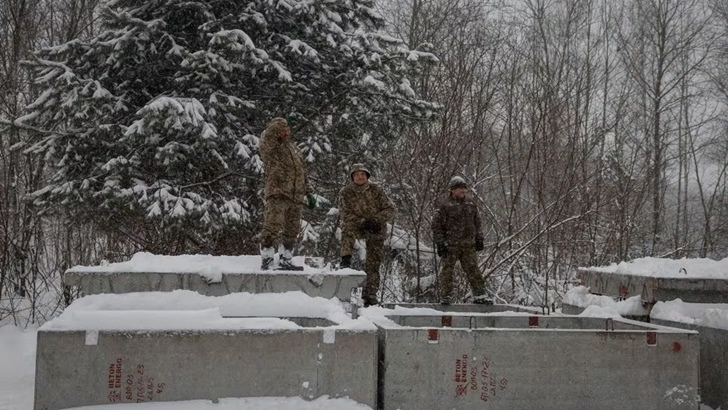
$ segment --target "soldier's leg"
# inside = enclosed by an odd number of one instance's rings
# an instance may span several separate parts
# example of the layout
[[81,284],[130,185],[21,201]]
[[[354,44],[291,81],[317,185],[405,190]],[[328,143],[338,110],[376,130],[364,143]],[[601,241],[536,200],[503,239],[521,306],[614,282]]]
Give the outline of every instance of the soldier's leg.
[[450,303],[452,299],[453,287],[453,278],[455,266],[459,258],[457,247],[452,247],[448,252],[441,260],[440,282],[439,293],[440,301],[444,303]]
[[283,222],[282,235],[281,233],[282,248],[280,254],[280,268],[286,270],[303,270],[303,267],[292,263],[293,252],[297,238],[301,230],[300,222],[302,211],[302,204],[287,199],[285,207],[285,216]]
[[369,305],[378,304],[377,296],[380,284],[380,266],[383,259],[384,249],[384,241],[385,237],[382,235],[367,235],[366,240],[366,253],[365,270],[367,278],[365,287],[362,296],[365,302]]
[[283,220],[281,237],[284,247],[294,247],[297,238],[301,231],[301,226],[302,204],[289,200],[285,200],[285,215]]
[[276,246],[280,243],[281,233],[285,216],[285,201],[280,198],[268,198],[265,202],[263,225],[261,235],[261,247],[260,252],[262,261],[260,269],[267,270],[272,262]]
[[346,224],[342,226],[341,233],[341,248],[340,253],[341,259],[340,268],[349,268],[351,265],[351,260],[354,248],[355,241],[359,235],[357,229],[354,227]]
[[485,294],[485,289],[483,277],[478,267],[477,260],[477,255],[474,246],[466,246],[468,245],[462,247],[460,259],[461,266],[471,287],[472,293],[474,299]]

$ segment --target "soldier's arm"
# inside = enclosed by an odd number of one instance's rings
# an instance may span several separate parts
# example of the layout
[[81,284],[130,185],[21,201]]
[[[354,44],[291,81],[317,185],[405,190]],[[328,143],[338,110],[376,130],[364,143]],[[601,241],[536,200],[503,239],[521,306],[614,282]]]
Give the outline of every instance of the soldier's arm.
[[282,147],[278,139],[272,135],[268,135],[264,134],[260,141],[260,146],[261,158],[264,163],[264,171],[266,175],[266,183],[270,185],[271,195],[277,195],[282,193],[282,187],[284,187],[289,176],[287,171],[280,157]]
[[314,193],[308,177],[308,166],[304,155],[300,148],[295,144],[291,143],[296,153],[300,159],[303,173],[304,187],[306,194]]
[[435,244],[445,243],[445,239],[444,214],[444,209],[442,206],[438,206],[435,211],[432,221],[431,225],[433,233],[433,237]]
[[482,222],[479,213],[477,205],[473,202],[474,211],[474,215],[475,233],[476,231],[475,237],[476,241],[483,241],[484,239],[482,228]]
[[384,225],[388,221],[392,219],[396,213],[396,208],[393,203],[389,198],[381,187],[378,187],[378,195],[379,209],[375,217],[378,221]]

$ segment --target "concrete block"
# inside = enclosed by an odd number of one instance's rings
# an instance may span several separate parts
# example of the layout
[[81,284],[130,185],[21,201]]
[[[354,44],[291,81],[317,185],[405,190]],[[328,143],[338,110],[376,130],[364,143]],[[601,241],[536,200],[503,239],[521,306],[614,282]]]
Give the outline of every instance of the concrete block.
[[47,410],[115,403],[131,403],[241,397],[280,396],[314,398],[324,395],[346,397],[375,408],[377,393],[377,330],[346,330],[327,328],[271,329],[156,331],[77,331],[40,330],[38,334],[36,367],[35,410]]
[[639,295],[644,303],[653,304],[658,301],[668,301],[680,298],[685,302],[698,303],[728,303],[728,281],[723,279],[695,279],[667,277],[662,278],[649,276],[622,274],[584,269],[578,269],[577,276],[583,286],[589,287],[591,293],[623,298]]
[[209,276],[202,273],[178,272],[117,272],[85,270],[67,270],[64,275],[63,280],[65,285],[78,287],[83,294],[88,295],[106,293],[122,293],[160,291],[164,292],[181,289],[194,291],[207,296],[220,296],[238,292],[261,293],[280,293],[290,291],[301,291],[312,297],[321,297],[329,299],[335,297],[343,301],[349,301],[352,288],[361,286],[367,277],[362,271],[348,270],[349,274],[318,272],[291,273],[287,272],[264,273],[256,272],[230,272],[221,274],[219,280],[210,280]]
[[715,409],[728,409],[728,330],[664,320],[651,319],[652,323],[668,326],[694,330],[699,333],[700,345],[700,380],[701,402]]
[[408,308],[422,308],[431,309],[443,312],[479,313],[516,312],[523,312],[535,314],[544,314],[541,308],[507,304],[495,304],[491,305],[475,304],[456,304],[444,305],[437,303],[397,303],[395,304],[385,304],[384,307],[390,309],[397,307]]
[[394,323],[380,322],[380,405],[383,410],[501,409],[576,410],[604,410],[625,409],[658,410],[696,409],[699,403],[698,372],[699,340],[696,332],[619,319],[519,315],[501,316],[497,315],[445,316],[388,316]]

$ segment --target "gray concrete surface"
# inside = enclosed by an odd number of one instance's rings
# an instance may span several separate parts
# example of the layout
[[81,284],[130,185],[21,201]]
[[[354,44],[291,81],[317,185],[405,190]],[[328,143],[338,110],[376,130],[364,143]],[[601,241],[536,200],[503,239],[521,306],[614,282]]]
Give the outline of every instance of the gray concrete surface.
[[590,292],[596,294],[624,298],[640,295],[644,303],[653,304],[658,301],[668,301],[680,298],[685,302],[698,303],[728,303],[728,281],[719,279],[700,279],[664,278],[599,272],[586,269],[579,269],[576,274],[582,285],[590,288]]
[[652,323],[698,331],[700,340],[700,385],[702,402],[714,409],[728,409],[728,330],[693,325],[670,321],[651,319]]
[[514,312],[524,312],[536,314],[544,314],[543,309],[539,308],[508,304],[495,304],[491,305],[473,304],[456,304],[444,305],[437,303],[395,303],[393,304],[385,304],[384,307],[391,309],[397,306],[407,308],[426,308],[436,310],[443,312],[481,313],[491,313],[511,311]]
[[123,293],[157,291],[170,291],[179,289],[190,290],[209,296],[220,296],[238,292],[261,293],[280,293],[290,291],[301,291],[312,297],[323,297],[328,299],[336,297],[343,301],[349,301],[352,287],[361,286],[367,276],[361,271],[350,275],[328,275],[324,273],[310,275],[306,274],[292,274],[280,272],[268,274],[256,273],[224,273],[220,282],[209,282],[204,275],[193,273],[127,272],[88,272],[66,271],[63,277],[64,285],[79,287],[82,294]]
[[[626,409],[657,410],[698,409],[698,358],[700,346],[697,333],[626,320],[547,316],[450,316],[389,316],[396,324],[380,323],[380,402],[384,410],[502,409],[565,410],[603,410]],[[442,324],[451,320],[449,328]]]
[[312,398],[327,395],[334,397],[347,397],[373,407],[377,404],[377,334],[375,330],[365,331],[323,329],[282,330],[269,329],[209,331],[155,331],[129,332],[39,331],[37,345],[35,401],[35,410],[49,410],[101,404],[170,401],[235,397],[282,396]]

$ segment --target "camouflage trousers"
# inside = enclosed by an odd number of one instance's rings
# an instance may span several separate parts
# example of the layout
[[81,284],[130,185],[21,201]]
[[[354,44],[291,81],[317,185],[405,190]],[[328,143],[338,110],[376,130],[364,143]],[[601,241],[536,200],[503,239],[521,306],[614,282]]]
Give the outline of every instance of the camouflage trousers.
[[289,249],[293,247],[301,230],[300,222],[302,211],[302,204],[288,199],[277,197],[272,197],[265,200],[264,218],[261,236],[261,245],[263,248],[272,247],[276,247],[280,244]]
[[357,239],[363,239],[366,244],[366,257],[365,264],[366,282],[363,288],[362,298],[373,303],[377,300],[377,294],[379,290],[380,282],[379,268],[383,259],[384,249],[384,241],[386,236],[385,232],[374,234],[362,231],[356,227],[350,227],[344,226],[342,230],[341,249],[341,256],[352,255],[354,248],[354,244]]
[[448,247],[448,253],[443,257],[440,278],[440,299],[448,299],[452,297],[455,265],[459,261],[462,268],[471,287],[473,296],[483,295],[485,291],[485,286],[484,281],[477,264],[477,258],[474,244],[467,244]]

